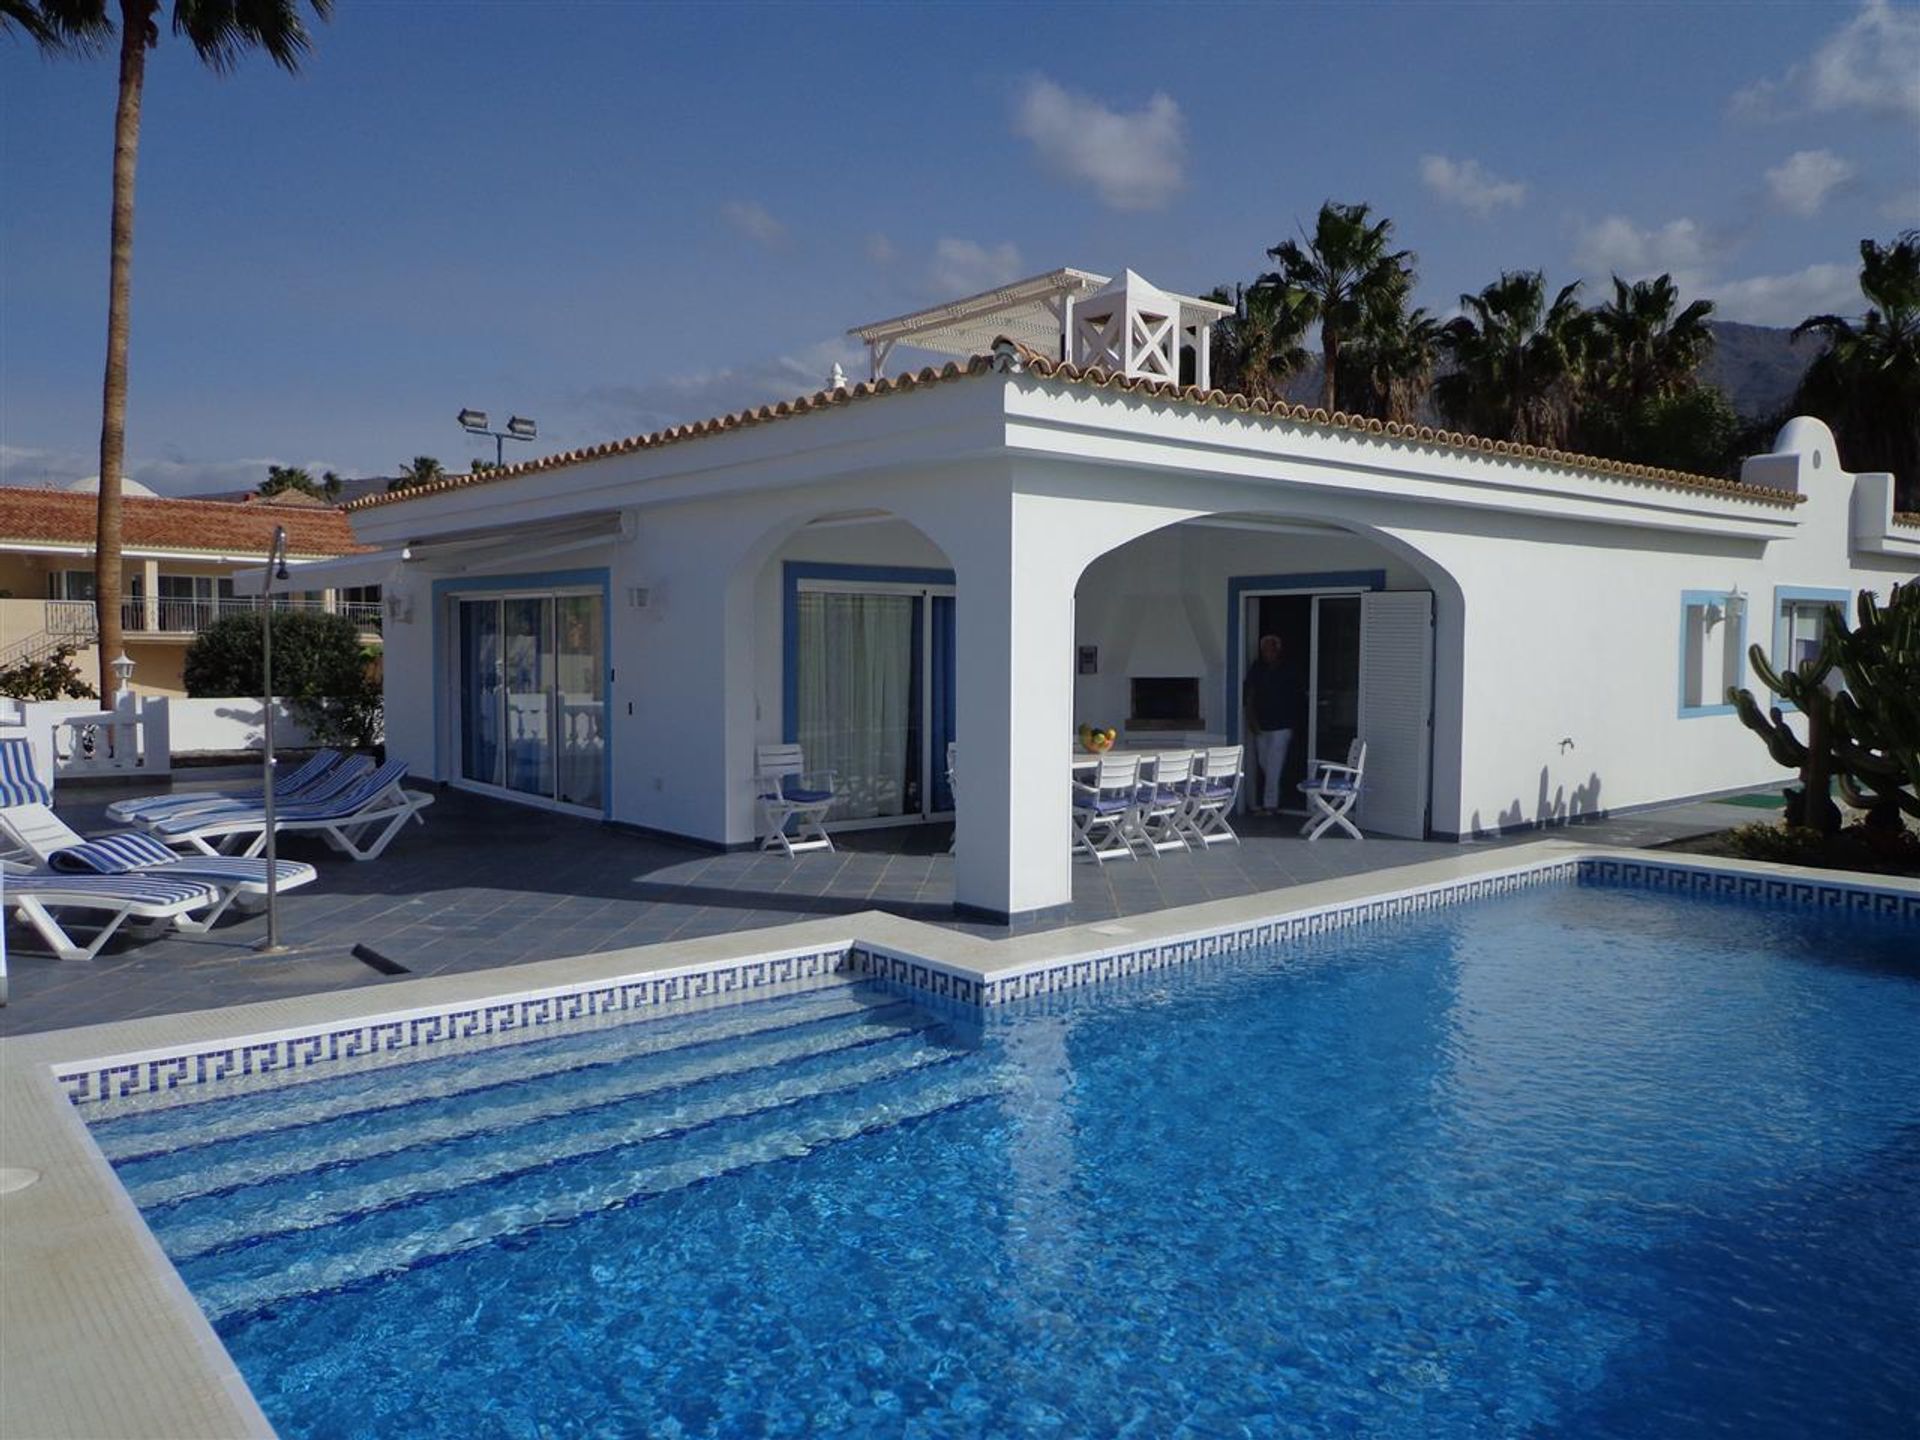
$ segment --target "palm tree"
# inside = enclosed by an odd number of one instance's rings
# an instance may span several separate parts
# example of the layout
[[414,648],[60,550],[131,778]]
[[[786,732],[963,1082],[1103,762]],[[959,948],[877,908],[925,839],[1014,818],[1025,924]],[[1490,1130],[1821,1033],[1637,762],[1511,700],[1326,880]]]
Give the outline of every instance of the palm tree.
[[430,483],[443,478],[446,472],[436,457],[416,456],[410,463],[401,467],[400,474],[388,483],[388,492],[399,491]]
[[[1443,328],[1441,322],[1422,307],[1408,311],[1397,307],[1370,315],[1348,348],[1340,384],[1344,392],[1360,394],[1359,412],[1386,421],[1405,423],[1415,419],[1432,385]],[[1349,397],[1348,409],[1357,408]]]
[[[107,350],[104,375],[95,558],[95,582],[101,693],[113,694],[111,663],[121,652],[121,481],[124,461],[134,190],[147,52],[159,42],[158,0],[67,0],[0,0],[0,26],[18,27],[48,53],[92,54],[103,48],[115,28],[114,7],[119,13],[119,70],[114,139]],[[172,27],[216,73],[230,70],[247,50],[260,49],[285,70],[294,71],[310,45],[297,0],[173,0]],[[320,19],[329,15],[332,0],[306,0]]]
[[1211,381],[1220,389],[1270,401],[1283,397],[1287,379],[1305,365],[1308,355],[1302,343],[1305,327],[1278,287],[1257,285],[1237,288],[1234,294],[1219,286],[1206,298],[1236,306],[1233,314],[1216,323],[1212,330]]
[[1810,364],[1793,402],[1796,411],[1813,414],[1831,423],[1854,470],[1886,470],[1895,474],[1901,510],[1920,510],[1920,230],[1907,230],[1886,246],[1871,239],[1862,240],[1860,289],[1869,306],[1860,319],[1829,314],[1809,317],[1796,328],[1793,335],[1817,334],[1828,338],[1828,348]]
[[1486,437],[1556,447],[1564,444],[1570,431],[1587,341],[1588,320],[1577,299],[1578,282],[1563,287],[1549,303],[1542,271],[1507,272],[1476,295],[1461,295],[1464,314],[1443,327],[1441,346],[1453,367],[1435,382],[1434,397],[1450,422]]
[[1713,302],[1699,299],[1678,310],[1678,289],[1669,273],[1631,284],[1613,276],[1614,298],[1591,312],[1594,342],[1595,382],[1611,399],[1629,411],[1649,400],[1670,397],[1694,385],[1697,372],[1713,347],[1713,335],[1706,322],[1714,309]]
[[1343,205],[1328,200],[1320,208],[1312,234],[1269,248],[1268,255],[1280,268],[1261,277],[1256,287],[1277,287],[1302,325],[1319,324],[1323,362],[1322,405],[1330,411],[1337,409],[1341,348],[1347,337],[1357,332],[1372,312],[1402,308],[1413,283],[1412,252],[1389,250],[1393,222],[1387,219],[1372,222],[1367,204]]

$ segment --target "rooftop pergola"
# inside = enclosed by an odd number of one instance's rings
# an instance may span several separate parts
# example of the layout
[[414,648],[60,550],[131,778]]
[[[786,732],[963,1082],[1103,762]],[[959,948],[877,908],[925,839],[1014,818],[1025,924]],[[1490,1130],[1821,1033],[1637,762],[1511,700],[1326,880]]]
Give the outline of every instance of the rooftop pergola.
[[[1130,319],[1142,303],[1165,312],[1168,333],[1159,336],[1163,349],[1171,335],[1173,374],[1178,374],[1178,343],[1182,336],[1197,344],[1198,363],[1205,368],[1204,332],[1220,316],[1231,312],[1230,306],[1155,289],[1130,271],[1117,283],[1107,276],[1071,268],[1061,268],[933,307],[852,329],[849,333],[868,345],[871,378],[879,379],[896,343],[937,353],[965,357],[986,353],[999,338],[1011,339],[1052,358],[1079,360],[1132,372],[1124,344],[1111,345],[1098,354],[1079,354],[1090,347],[1093,331],[1076,340],[1074,317],[1076,304],[1112,294]],[[1141,369],[1167,379],[1161,367],[1148,364]],[[1116,327],[1109,340],[1123,339],[1124,325]],[[1144,344],[1134,348],[1144,358]]]

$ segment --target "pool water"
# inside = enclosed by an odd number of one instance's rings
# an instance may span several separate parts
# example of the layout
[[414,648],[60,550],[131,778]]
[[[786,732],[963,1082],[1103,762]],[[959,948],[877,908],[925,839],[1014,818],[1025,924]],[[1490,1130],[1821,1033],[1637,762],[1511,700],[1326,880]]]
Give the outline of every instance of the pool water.
[[1872,1437],[1920,1430],[1920,942],[1891,923],[1569,883],[1025,1004],[979,1025],[867,983],[97,1122],[94,1132],[283,1436],[863,1436]]

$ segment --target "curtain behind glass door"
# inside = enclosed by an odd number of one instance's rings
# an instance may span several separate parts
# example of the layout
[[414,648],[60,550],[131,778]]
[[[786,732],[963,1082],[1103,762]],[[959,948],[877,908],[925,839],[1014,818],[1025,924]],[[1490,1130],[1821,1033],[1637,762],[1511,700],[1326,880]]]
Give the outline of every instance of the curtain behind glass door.
[[552,711],[554,682],[554,656],[551,638],[552,600],[530,596],[502,601],[502,639],[506,737],[506,788],[547,798],[553,795]]
[[840,795],[830,819],[864,819],[906,814],[911,780],[919,775],[920,756],[913,747],[914,635],[919,603],[916,596],[876,593],[802,592],[797,598],[797,735],[810,770],[834,770]]
[[557,597],[556,602],[558,751],[556,799],[596,809],[604,806],[605,737],[602,600],[594,594]]
[[464,779],[494,785],[500,784],[499,703],[499,602],[493,601],[460,603],[461,774]]

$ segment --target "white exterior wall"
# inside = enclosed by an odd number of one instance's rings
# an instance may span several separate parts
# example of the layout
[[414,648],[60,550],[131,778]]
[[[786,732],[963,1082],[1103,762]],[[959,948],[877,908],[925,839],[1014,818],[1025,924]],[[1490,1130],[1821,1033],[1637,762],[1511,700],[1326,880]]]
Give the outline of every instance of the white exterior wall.
[[[1131,644],[1134,674],[1195,649],[1211,728],[1239,658],[1225,655],[1227,576],[1386,568],[1389,588],[1432,589],[1436,602],[1431,826],[1449,834],[1735,788],[1780,778],[1764,750],[1731,716],[1679,717],[1681,591],[1739,588],[1749,596],[1750,639],[1769,640],[1775,585],[1883,589],[1920,571],[1920,535],[1848,512],[1877,482],[1810,465],[1820,435],[1795,439],[1805,454],[1768,457],[1766,484],[1800,485],[1810,499],[1796,510],[1416,441],[1350,434],[1027,378],[984,376],[355,513],[362,539],[387,546],[528,528],[591,515],[627,515],[632,538],[546,560],[488,562],[495,571],[608,568],[612,819],[719,843],[746,844],[756,833],[750,779],[755,745],[780,736],[781,565],[787,558],[953,569],[958,583],[958,731],[964,754],[955,887],[962,903],[1013,913],[1064,903],[1071,893],[1063,755],[1075,719],[1124,718],[1126,668],[1107,663],[1116,643]],[[389,590],[412,600],[412,622],[386,626],[389,748],[425,774],[451,774],[451,635],[433,663],[432,565],[409,563]],[[1339,525],[1355,537],[1167,527],[1210,515]],[[1102,644],[1101,676],[1076,684],[1075,639]],[[803,529],[811,520],[878,509],[901,522]],[[653,596],[645,612],[625,603],[635,584]],[[1849,552],[1849,526],[1869,539]]]

